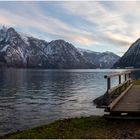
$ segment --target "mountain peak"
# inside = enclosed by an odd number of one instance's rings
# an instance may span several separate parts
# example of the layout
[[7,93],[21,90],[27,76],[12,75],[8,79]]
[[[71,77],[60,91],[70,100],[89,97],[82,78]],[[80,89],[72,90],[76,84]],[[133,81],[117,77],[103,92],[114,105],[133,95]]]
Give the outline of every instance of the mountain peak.
[[5,32],[7,32],[8,28],[6,26],[2,26],[1,30]]
[[10,27],[9,29],[8,27],[6,34],[4,34],[0,32],[0,64],[4,63],[6,65],[12,67],[18,67],[37,68],[49,68],[53,69],[53,68],[57,69],[64,68],[93,68],[97,67],[86,60],[84,58],[77,50],[73,45],[61,39],[52,41],[48,43],[46,41],[31,37],[26,36],[16,32],[14,28]]
[[120,67],[121,68],[131,67],[138,68],[140,67],[140,38],[138,39],[131,45],[127,51],[121,58],[122,59],[120,59],[114,64],[114,68]]
[[14,28],[12,27],[11,27],[7,29],[8,34],[9,33],[13,33],[18,34]]
[[112,52],[108,51],[106,51],[103,53],[112,54]]
[[100,53],[102,52],[96,52],[84,49],[78,48],[79,51],[82,55],[83,56],[90,62],[94,64],[100,68],[111,68],[113,65],[120,57],[113,53],[108,51],[106,52]]
[[66,41],[61,39],[56,39],[58,40],[53,40],[50,42],[55,43],[60,44],[58,43],[65,44],[66,42]]
[[84,68],[94,68],[98,67],[103,68],[107,65],[107,68],[110,64],[110,59],[113,64],[116,59],[115,57],[109,54],[104,55],[101,53],[96,52],[88,50],[82,50],[83,54],[72,44],[62,39],[54,40],[50,42],[32,37],[29,36],[22,33],[18,32],[13,28],[12,27],[8,28],[3,27],[0,31],[0,64],[3,63],[8,66],[12,67],[16,67],[37,68],[45,68],[58,69],[65,68],[63,69]]

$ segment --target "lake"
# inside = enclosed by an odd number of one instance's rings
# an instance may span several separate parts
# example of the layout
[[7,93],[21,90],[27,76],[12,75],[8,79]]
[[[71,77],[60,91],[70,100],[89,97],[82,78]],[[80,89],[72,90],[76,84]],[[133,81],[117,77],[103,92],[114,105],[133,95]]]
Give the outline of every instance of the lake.
[[[120,72],[125,70],[91,70],[44,70],[22,69],[14,69],[10,68],[8,69],[1,69],[0,72],[0,135],[19,130],[25,129],[43,124],[46,124],[55,120],[72,117],[88,116],[93,115],[103,115],[103,110],[97,109],[93,103],[93,100],[97,97],[105,93],[106,89],[106,80],[104,79],[104,75],[109,74],[116,72]],[[116,78],[112,80],[113,86],[118,82]]]

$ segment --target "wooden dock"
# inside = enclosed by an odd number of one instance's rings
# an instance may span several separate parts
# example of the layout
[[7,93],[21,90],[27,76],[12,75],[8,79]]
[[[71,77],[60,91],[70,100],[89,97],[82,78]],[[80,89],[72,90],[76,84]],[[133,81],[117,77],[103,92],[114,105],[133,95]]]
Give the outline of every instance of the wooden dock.
[[138,85],[134,85],[118,103],[114,107],[111,111],[114,112],[129,113],[139,113],[140,111],[140,86]]
[[[104,117],[113,118],[122,118],[131,115],[134,117],[135,116],[140,119],[140,85],[133,85],[132,82],[130,75],[131,72],[129,71],[126,72],[113,74],[114,75],[106,75],[105,77],[107,80],[107,90],[105,94],[103,99],[106,100],[106,105],[100,106],[101,108],[105,108],[105,112],[109,113]],[[118,78],[118,85],[112,88],[111,87],[111,78],[117,76]],[[122,81],[122,76],[124,79],[123,83]]]

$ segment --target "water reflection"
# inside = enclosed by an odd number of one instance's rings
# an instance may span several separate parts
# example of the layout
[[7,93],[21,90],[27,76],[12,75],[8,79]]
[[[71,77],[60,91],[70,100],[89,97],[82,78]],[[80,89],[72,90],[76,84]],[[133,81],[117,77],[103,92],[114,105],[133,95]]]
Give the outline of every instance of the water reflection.
[[[49,122],[57,119],[71,117],[80,116],[99,115],[103,114],[103,111],[98,109],[94,106],[92,101],[97,97],[105,93],[106,89],[106,81],[103,77],[107,74],[113,73],[119,71],[124,71],[122,70],[40,70],[18,69],[7,69],[5,70],[0,70],[0,134],[8,133],[14,131],[20,130],[31,127],[36,125],[45,124]],[[117,83],[117,79],[114,79],[112,82],[113,85]]]

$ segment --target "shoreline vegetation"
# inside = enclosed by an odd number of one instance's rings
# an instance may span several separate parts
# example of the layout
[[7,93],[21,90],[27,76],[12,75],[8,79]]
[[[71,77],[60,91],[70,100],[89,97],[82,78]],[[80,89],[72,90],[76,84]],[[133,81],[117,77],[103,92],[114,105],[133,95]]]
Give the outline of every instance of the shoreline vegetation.
[[[69,119],[59,120],[54,122],[47,125],[44,125],[26,130],[13,133],[2,136],[0,136],[0,138],[9,139],[52,139],[50,138],[59,139],[81,139],[99,139],[103,138],[108,139],[117,139],[121,138],[121,139],[125,138],[130,139],[128,138],[139,139],[140,137],[140,120],[127,120],[105,119],[104,117],[100,116],[91,116],[89,117],[73,118]],[[136,80],[132,82],[136,85],[140,85],[140,80]]]
[[16,132],[11,134],[8,134],[4,136],[1,136],[0,138],[7,139],[117,139],[121,138],[121,139],[125,138],[129,139],[130,138],[135,138],[139,139],[140,137],[140,120],[108,120],[103,117],[99,116],[91,116],[89,117],[73,118],[69,119],[61,120],[56,121],[47,125],[45,125],[26,130],[20,132]]

